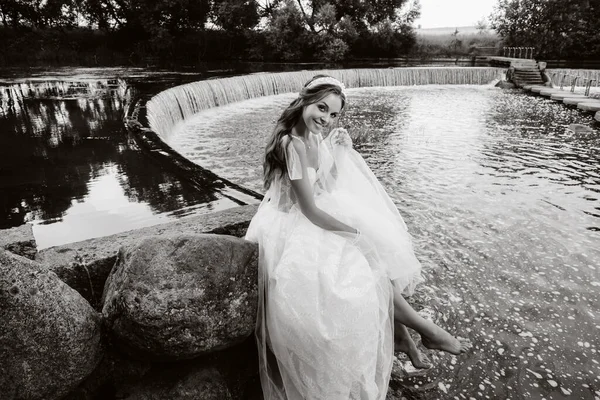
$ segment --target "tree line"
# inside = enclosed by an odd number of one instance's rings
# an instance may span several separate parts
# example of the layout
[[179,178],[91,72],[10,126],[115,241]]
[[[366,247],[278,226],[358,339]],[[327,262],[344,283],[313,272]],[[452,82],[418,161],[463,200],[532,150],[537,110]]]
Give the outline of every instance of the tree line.
[[505,46],[527,47],[531,46],[536,48],[536,58],[545,59],[600,59],[600,0],[498,0],[493,13],[490,18],[491,25],[502,38]]
[[125,55],[133,64],[148,57],[178,63],[195,63],[201,60],[302,61],[338,62],[353,59],[399,57],[408,54],[415,44],[415,32],[411,24],[420,14],[419,0],[3,0],[0,4],[0,63],[15,65],[20,60],[26,63],[38,56],[38,62],[58,57],[65,58],[87,56],[104,60],[116,54]]

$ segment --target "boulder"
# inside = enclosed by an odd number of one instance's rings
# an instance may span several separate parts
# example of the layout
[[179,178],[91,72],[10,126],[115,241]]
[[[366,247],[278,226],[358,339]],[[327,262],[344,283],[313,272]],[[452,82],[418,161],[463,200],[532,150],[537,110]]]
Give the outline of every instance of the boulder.
[[0,249],[5,249],[11,252],[30,259],[34,259],[37,252],[37,245],[33,233],[32,224],[24,224],[20,226],[13,228],[0,230]]
[[[197,399],[226,398],[230,395],[233,399],[262,400],[260,382],[258,374],[258,364],[256,347],[254,337],[250,337],[240,344],[199,358],[175,362],[151,362],[131,359],[115,348],[108,346],[106,356],[90,377],[62,400],[91,400],[147,398],[156,399]],[[220,395],[221,397],[211,395],[211,393]]]
[[121,387],[116,394],[116,398],[126,400],[195,400],[199,399],[206,400],[231,400],[232,398],[223,375],[215,368],[208,365],[201,365],[191,368],[186,365],[178,365],[174,368],[168,365],[159,366],[138,383]]
[[251,219],[256,212],[258,206],[253,204],[195,216],[178,219],[170,222],[103,237],[90,239],[83,241],[40,250],[35,256],[35,260],[46,265],[66,283],[80,293],[96,310],[101,311],[101,299],[106,280],[116,261],[116,255],[120,247],[134,244],[144,237],[159,235],[171,235],[187,233],[216,233],[243,237]]
[[507,81],[500,81],[494,86],[504,89],[512,89],[516,88],[516,85],[514,83]]
[[256,244],[232,236],[209,234],[155,236],[142,239],[137,244],[120,248],[114,268],[107,280],[103,296],[103,312],[108,327],[121,347],[131,355],[150,360],[178,360],[189,359],[237,344],[253,333],[257,307],[257,278],[258,248]]
[[0,337],[0,391],[3,399],[41,399],[48,400],[61,398],[76,386],[93,371],[103,354],[103,348],[101,340],[101,319],[99,314],[92,309],[88,302],[45,267],[30,260],[0,249]]

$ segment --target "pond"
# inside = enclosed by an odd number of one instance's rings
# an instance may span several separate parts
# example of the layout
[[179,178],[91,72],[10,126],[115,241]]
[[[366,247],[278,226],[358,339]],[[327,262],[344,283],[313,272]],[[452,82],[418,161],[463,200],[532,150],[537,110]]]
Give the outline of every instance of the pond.
[[[349,129],[355,146],[394,199],[414,238],[417,254],[422,261],[427,281],[420,290],[422,312],[434,311],[437,321],[452,332],[470,338],[476,346],[468,355],[438,357],[433,371],[411,374],[401,382],[403,391],[410,398],[437,399],[557,399],[561,398],[600,399],[600,178],[600,130],[589,115],[543,98],[533,97],[516,90],[502,90],[489,86],[427,86],[349,89],[349,106],[339,124]],[[265,142],[281,110],[294,98],[294,93],[250,100],[201,112],[177,125],[167,141],[189,159],[236,183],[261,192],[261,157]],[[566,128],[575,123],[593,127],[590,133],[574,133]]]
[[215,192],[200,190],[163,165],[155,162],[140,150],[134,139],[124,127],[123,118],[127,108],[134,99],[156,93],[168,87],[200,79],[201,74],[117,68],[66,68],[58,70],[5,71],[0,81],[0,229],[15,227],[27,222],[31,223],[39,249],[171,221],[184,216],[210,212],[239,205]]

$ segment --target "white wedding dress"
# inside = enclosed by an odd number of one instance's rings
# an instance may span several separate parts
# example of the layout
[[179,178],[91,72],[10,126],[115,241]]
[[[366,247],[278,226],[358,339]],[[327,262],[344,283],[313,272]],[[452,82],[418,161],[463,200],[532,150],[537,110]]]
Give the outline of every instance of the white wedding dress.
[[[303,165],[288,135],[285,140],[287,172],[273,181],[248,229],[246,239],[259,244],[259,307],[256,327],[262,388],[265,400],[368,400],[385,399],[393,361],[393,317],[392,282],[408,295],[421,280],[420,265],[413,252],[410,236],[395,206],[360,155],[353,150],[344,131],[334,130],[325,140],[318,134],[318,169]],[[312,184],[316,205],[339,220],[361,231],[359,236],[324,230],[308,221],[294,200],[290,179],[300,179],[306,173]]]

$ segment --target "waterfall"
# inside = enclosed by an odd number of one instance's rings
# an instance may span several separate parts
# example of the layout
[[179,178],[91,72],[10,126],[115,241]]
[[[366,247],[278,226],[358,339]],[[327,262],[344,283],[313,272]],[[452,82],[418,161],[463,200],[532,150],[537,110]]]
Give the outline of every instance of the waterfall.
[[387,86],[404,86],[434,84],[471,84],[482,85],[503,77],[504,68],[481,67],[456,68],[448,67],[422,67],[416,68],[354,69],[286,72],[278,73],[261,73],[228,78],[200,81],[178,86],[164,91],[151,98],[146,105],[148,126],[164,139],[176,123],[202,110],[248,99],[297,91],[315,74],[326,74],[338,78],[349,88]]
[[[559,69],[561,68],[551,69],[549,68],[545,71],[549,74],[552,74],[552,83],[555,85],[560,85],[560,81],[563,75],[567,74],[573,76],[571,77],[578,76],[582,78],[577,81],[577,86],[585,86],[588,80],[595,79],[595,83],[592,84],[592,86],[600,86],[600,70],[571,69]],[[571,81],[570,78],[564,81],[565,85],[569,86]]]

